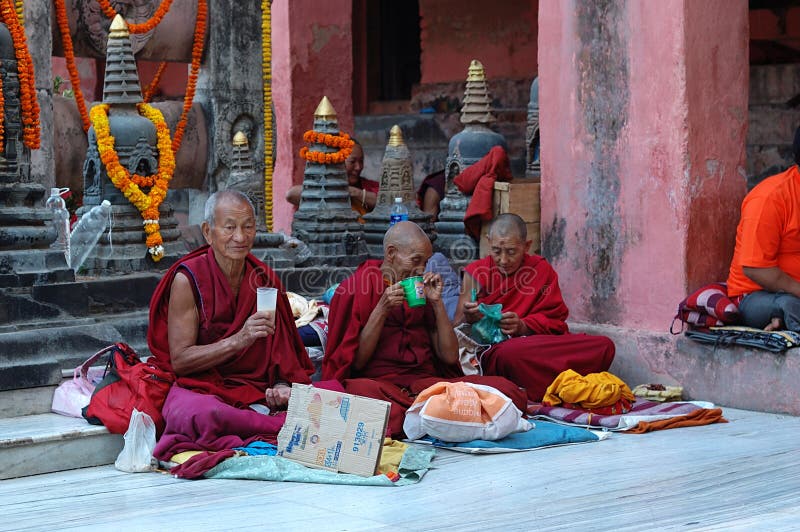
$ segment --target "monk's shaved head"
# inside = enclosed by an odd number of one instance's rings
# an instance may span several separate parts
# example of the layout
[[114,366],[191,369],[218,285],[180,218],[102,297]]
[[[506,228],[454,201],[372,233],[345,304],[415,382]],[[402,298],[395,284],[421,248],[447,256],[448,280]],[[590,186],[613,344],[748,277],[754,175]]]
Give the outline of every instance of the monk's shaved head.
[[423,243],[430,244],[430,240],[423,230],[416,223],[405,221],[397,223],[389,228],[385,234],[383,241],[383,248],[385,254],[389,246],[393,246],[399,249],[408,249],[416,244]]
[[511,237],[516,236],[522,242],[526,241],[527,237],[527,228],[525,223],[521,217],[512,213],[505,213],[497,216],[492,223],[488,233],[488,238],[497,237]]

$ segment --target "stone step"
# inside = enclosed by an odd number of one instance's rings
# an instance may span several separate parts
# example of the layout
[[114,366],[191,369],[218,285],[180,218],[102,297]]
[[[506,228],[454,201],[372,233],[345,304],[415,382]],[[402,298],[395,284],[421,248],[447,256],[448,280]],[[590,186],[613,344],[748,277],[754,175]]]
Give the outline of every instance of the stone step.
[[105,427],[91,425],[82,419],[68,417],[50,413],[0,419],[0,480],[94,466],[111,464],[115,461],[123,446],[123,439],[121,435],[109,433]]
[[73,320],[67,323],[57,322],[56,326],[50,327],[45,323],[21,330],[17,329],[0,332],[0,370],[0,390],[8,390],[56,385],[61,382],[63,369],[73,369],[99,350],[113,343],[122,341],[128,344],[142,357],[150,355],[146,341],[148,321],[148,310],[108,315],[91,319]]

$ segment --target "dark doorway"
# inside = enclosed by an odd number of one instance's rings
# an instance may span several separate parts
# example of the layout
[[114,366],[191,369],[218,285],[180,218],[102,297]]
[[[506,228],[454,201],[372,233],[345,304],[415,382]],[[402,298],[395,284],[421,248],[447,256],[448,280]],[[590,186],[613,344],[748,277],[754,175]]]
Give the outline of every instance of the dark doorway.
[[404,100],[410,100],[413,86],[420,81],[420,33],[418,0],[353,0],[353,15],[354,87],[354,108],[358,114],[368,113],[371,103]]

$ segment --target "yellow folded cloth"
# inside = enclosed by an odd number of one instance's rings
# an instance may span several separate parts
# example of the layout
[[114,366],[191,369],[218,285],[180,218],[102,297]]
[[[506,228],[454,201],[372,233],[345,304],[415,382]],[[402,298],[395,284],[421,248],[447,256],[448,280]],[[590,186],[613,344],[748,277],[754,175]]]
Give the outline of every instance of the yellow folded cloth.
[[319,303],[314,299],[309,300],[295,293],[287,292],[287,297],[289,301],[295,321],[295,324],[298,328],[308,324],[316,318],[320,311]]
[[632,402],[635,398],[628,385],[610,372],[594,373],[583,376],[572,370],[568,369],[559,374],[554,381],[548,388],[542,402],[551,406],[555,406],[564,402],[574,404],[586,409],[607,407],[616,404],[621,398]]
[[389,472],[393,473],[397,473],[399,468],[400,463],[403,456],[408,447],[408,444],[386,437],[384,441],[382,452],[378,469],[378,474],[385,474]]

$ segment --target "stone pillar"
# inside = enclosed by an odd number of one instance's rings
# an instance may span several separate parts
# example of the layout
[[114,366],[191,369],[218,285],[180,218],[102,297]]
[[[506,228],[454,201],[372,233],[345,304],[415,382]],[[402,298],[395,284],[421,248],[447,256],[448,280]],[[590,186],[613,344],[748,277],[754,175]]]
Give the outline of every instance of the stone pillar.
[[321,95],[327,95],[337,112],[340,130],[351,134],[354,128],[352,94],[352,0],[274,0],[272,5],[273,95],[278,131],[275,174],[273,191],[274,203],[274,230],[288,229],[292,221],[293,206],[284,199],[286,191],[293,185],[303,183],[304,162],[297,154],[304,144],[302,137],[304,132],[309,128],[308,117],[312,116]]
[[52,47],[51,17],[52,7],[52,0],[31,0],[23,2],[23,10],[24,24],[29,48],[34,65],[35,73],[35,85],[37,90],[40,108],[40,115],[41,147],[31,153],[31,181],[41,184],[47,190],[55,185],[54,124],[53,116],[52,73],[51,61]]
[[566,1],[539,3],[539,65],[542,142],[541,193],[543,252],[558,272],[571,320],[666,333],[677,304],[690,290],[727,277],[741,200],[745,192],[744,163],[748,97],[748,3],[744,0],[636,2],[614,1],[592,2]]
[[199,77],[195,101],[201,103],[208,118],[210,131],[209,136],[213,143],[208,162],[209,190],[214,191],[226,188],[225,183],[230,177],[233,155],[233,138],[239,130],[246,136],[252,156],[254,175],[263,184],[264,158],[263,98],[262,94],[261,3],[257,0],[223,0],[208,3],[208,18],[209,24],[205,58]]

